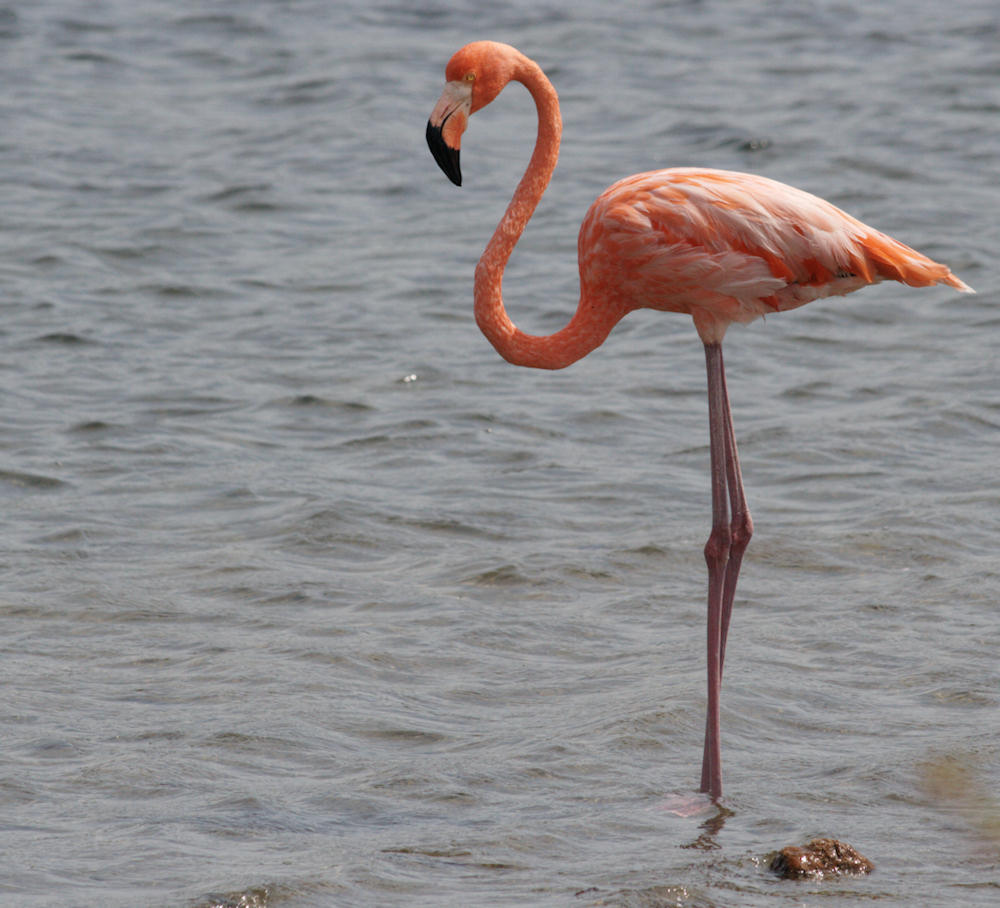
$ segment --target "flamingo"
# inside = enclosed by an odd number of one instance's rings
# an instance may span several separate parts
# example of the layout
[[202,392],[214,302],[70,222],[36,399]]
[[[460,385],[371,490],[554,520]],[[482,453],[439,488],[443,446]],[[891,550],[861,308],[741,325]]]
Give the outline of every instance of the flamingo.
[[437,163],[454,184],[461,186],[460,145],[470,116],[494,100],[510,81],[522,82],[534,99],[538,115],[537,139],[530,162],[475,270],[474,309],[477,324],[502,357],[514,365],[561,370],[597,348],[623,316],[640,307],[689,314],[704,346],[708,386],[712,527],[704,551],[708,572],[707,621],[707,711],[700,788],[714,802],[722,796],[720,693],[727,635],[741,562],[754,528],[743,485],[724,372],[722,342],[729,324],[799,307],[823,296],[842,295],[888,278],[914,287],[943,284],[964,292],[975,292],[946,267],[854,218],[819,197],[762,176],[713,169],[681,167],[636,174],[614,183],[595,200],[584,218],[578,237],[580,299],[575,313],[563,329],[545,337],[526,334],[515,326],[506,312],[501,290],[504,267],[550,180],[560,147],[561,119],[557,93],[539,65],[510,45],[480,40],[462,47],[446,65],[446,86],[429,119],[425,136]]

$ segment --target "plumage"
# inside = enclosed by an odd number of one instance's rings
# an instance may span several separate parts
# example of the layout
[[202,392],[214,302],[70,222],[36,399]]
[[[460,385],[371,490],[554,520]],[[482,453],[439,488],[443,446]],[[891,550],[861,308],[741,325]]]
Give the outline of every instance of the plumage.
[[549,336],[527,335],[508,317],[502,295],[502,275],[510,256],[549,181],[558,157],[562,124],[556,92],[538,65],[511,46],[485,40],[465,46],[446,65],[446,86],[427,123],[427,142],[439,165],[454,183],[461,185],[459,146],[470,115],[491,102],[512,79],[524,83],[538,109],[538,135],[530,162],[475,271],[474,305],[477,324],[502,357],[515,364],[548,369],[565,368],[600,345],[620,319],[638,307],[690,314],[705,348],[708,391],[713,526],[704,551],[708,569],[707,714],[700,789],[716,800],[722,793],[719,699],[728,628],[742,558],[754,528],[745,496],[728,398],[721,343],[729,325],[797,307],[824,296],[842,295],[887,278],[918,287],[941,283],[967,293],[973,291],[947,268],[809,193],[760,176],[711,169],[674,168],[629,176],[606,189],[587,211],[578,236],[580,296],[576,311],[565,328]]
[[582,294],[590,297],[611,294],[621,299],[627,312],[640,307],[686,313],[707,310],[717,331],[702,340],[719,341],[730,321],[748,322],[764,314],[796,308],[818,298],[843,294],[889,278],[918,287],[941,282],[962,290],[968,289],[950,270],[854,218],[819,197],[762,176],[701,168],[675,168],[634,175],[612,185],[595,200],[582,223],[578,244]]

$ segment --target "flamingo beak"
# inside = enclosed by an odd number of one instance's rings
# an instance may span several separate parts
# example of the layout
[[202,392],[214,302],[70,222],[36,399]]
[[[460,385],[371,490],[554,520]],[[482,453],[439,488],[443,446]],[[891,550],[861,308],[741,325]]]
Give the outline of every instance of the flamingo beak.
[[441,169],[455,185],[462,186],[460,163],[460,149],[450,147],[444,139],[442,127],[434,126],[432,122],[428,120],[426,132],[426,139],[431,152]]
[[460,152],[461,136],[466,127],[471,107],[471,86],[467,82],[447,82],[445,89],[427,122],[426,139],[431,152],[441,169],[455,185],[461,186]]

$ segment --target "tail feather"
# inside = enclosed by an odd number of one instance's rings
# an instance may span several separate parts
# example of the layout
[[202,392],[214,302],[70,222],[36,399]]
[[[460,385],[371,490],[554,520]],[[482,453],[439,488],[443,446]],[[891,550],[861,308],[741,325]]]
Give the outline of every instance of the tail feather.
[[967,284],[949,271],[948,275],[938,282],[952,287],[961,292],[968,293],[976,293],[974,288]]
[[953,274],[947,266],[934,261],[902,243],[884,234],[874,232],[864,237],[862,241],[867,256],[877,274],[882,278],[894,280],[916,287],[944,284],[961,292],[974,293],[975,290]]

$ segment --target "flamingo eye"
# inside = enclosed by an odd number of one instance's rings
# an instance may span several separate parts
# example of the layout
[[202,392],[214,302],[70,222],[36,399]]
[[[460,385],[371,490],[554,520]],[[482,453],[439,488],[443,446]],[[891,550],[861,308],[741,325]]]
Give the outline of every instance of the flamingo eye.
[[466,82],[471,82],[475,81],[476,77],[475,73],[470,72],[466,74],[464,78]]

